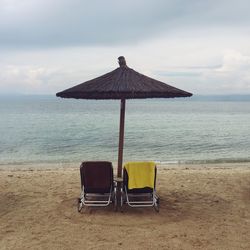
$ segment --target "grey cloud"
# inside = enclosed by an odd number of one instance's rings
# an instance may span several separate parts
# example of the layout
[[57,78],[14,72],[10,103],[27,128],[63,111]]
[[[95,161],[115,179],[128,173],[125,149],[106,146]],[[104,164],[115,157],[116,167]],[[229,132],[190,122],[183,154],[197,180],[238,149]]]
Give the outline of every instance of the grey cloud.
[[57,0],[52,1],[46,0],[9,1],[13,3],[11,5],[6,1],[0,1],[0,46],[16,48],[25,47],[44,47],[86,45],[111,45],[132,43],[145,39],[151,38],[156,35],[174,32],[179,29],[184,30],[192,27],[196,27],[200,29],[205,29],[212,26],[216,27],[233,25],[240,26],[250,24],[250,16],[248,12],[250,6],[249,1],[240,0],[238,1],[231,0],[206,1],[192,0],[188,1],[180,0],[161,0],[153,1],[149,0],[125,1],[109,0],[105,1]]

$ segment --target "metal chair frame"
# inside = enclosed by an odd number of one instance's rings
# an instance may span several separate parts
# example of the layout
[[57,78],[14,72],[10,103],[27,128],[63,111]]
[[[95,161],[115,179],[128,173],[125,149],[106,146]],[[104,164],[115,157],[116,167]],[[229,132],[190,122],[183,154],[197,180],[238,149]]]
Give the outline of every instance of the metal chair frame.
[[[159,197],[156,194],[155,190],[151,193],[141,193],[137,194],[129,193],[128,194],[127,189],[125,185],[125,192],[121,191],[123,195],[121,197],[121,207],[124,203],[124,201],[131,207],[150,207],[157,206]],[[147,200],[141,201],[133,201],[129,198],[134,198],[132,197],[139,198],[143,197],[148,198],[148,202]],[[125,196],[126,200],[123,200],[124,195],[125,193]]]
[[[131,207],[154,207],[154,208],[158,213],[159,211],[159,198],[156,194],[156,188],[152,189],[152,192],[138,193],[128,192],[127,187],[126,185],[122,185],[123,187],[121,187],[121,209],[124,204],[126,204]],[[145,200],[141,201],[139,200],[137,201],[133,201],[132,198],[146,198],[149,200]],[[155,182],[156,180],[156,175],[155,177]]]
[[[94,193],[85,193],[84,190],[84,186],[82,189],[79,200],[78,211],[80,212],[83,207],[83,206],[90,207],[105,207],[113,203],[116,211],[117,209],[117,196],[116,198],[117,190],[115,183],[114,185],[114,189],[112,192],[112,186],[109,193],[100,194]],[[105,198],[104,200],[100,200],[101,198]]]
[[105,207],[113,203],[114,205],[115,210],[117,210],[117,184],[114,180],[113,185],[111,185],[109,193],[103,193],[85,192],[85,190],[84,185],[81,186],[81,190],[80,197],[78,200],[78,212],[81,212],[83,206],[90,207]]

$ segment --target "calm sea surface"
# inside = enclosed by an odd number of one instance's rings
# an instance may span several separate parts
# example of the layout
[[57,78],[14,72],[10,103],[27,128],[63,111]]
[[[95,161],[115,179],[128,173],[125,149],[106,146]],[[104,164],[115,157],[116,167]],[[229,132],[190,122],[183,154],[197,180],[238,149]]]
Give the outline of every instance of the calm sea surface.
[[[126,106],[124,160],[152,160],[173,163],[250,161],[250,101],[219,101],[197,100],[190,98],[182,99],[162,99],[128,100]],[[87,160],[106,160],[117,162],[118,148],[119,114],[119,101],[112,100],[108,101],[63,99],[51,96],[23,96],[13,97],[0,97],[0,164],[55,163],[79,162]]]

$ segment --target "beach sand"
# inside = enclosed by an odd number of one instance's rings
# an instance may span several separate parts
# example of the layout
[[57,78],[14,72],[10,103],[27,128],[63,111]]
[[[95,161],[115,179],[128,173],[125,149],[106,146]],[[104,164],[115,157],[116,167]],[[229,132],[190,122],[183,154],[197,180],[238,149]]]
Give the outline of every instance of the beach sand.
[[105,208],[84,208],[81,214],[77,212],[77,202],[80,192],[79,164],[54,169],[48,165],[43,171],[41,167],[29,166],[20,168],[19,166],[2,166],[0,170],[0,249],[152,249],[225,249],[229,250],[250,249],[250,163],[220,164],[165,166],[158,166],[157,186],[158,194],[161,200],[160,212],[156,213],[153,208],[125,208],[125,212],[114,212],[112,206]]

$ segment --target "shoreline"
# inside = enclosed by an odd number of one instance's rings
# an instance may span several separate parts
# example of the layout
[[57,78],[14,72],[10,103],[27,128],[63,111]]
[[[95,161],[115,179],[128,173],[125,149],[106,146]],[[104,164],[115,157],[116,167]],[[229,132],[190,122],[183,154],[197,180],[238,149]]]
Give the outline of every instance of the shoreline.
[[[164,169],[195,169],[199,170],[206,169],[214,169],[218,168],[225,169],[229,169],[250,168],[250,162],[235,162],[233,163],[191,163],[193,164],[187,163],[186,164],[180,163],[172,163],[166,164],[156,163],[157,167],[159,170]],[[15,171],[22,171],[37,170],[41,171],[45,170],[49,170],[72,169],[72,170],[79,169],[81,163],[77,162],[73,163],[42,163],[20,164],[0,164],[0,171],[10,170]],[[114,165],[113,163],[114,172],[115,172],[117,168],[115,163]]]

